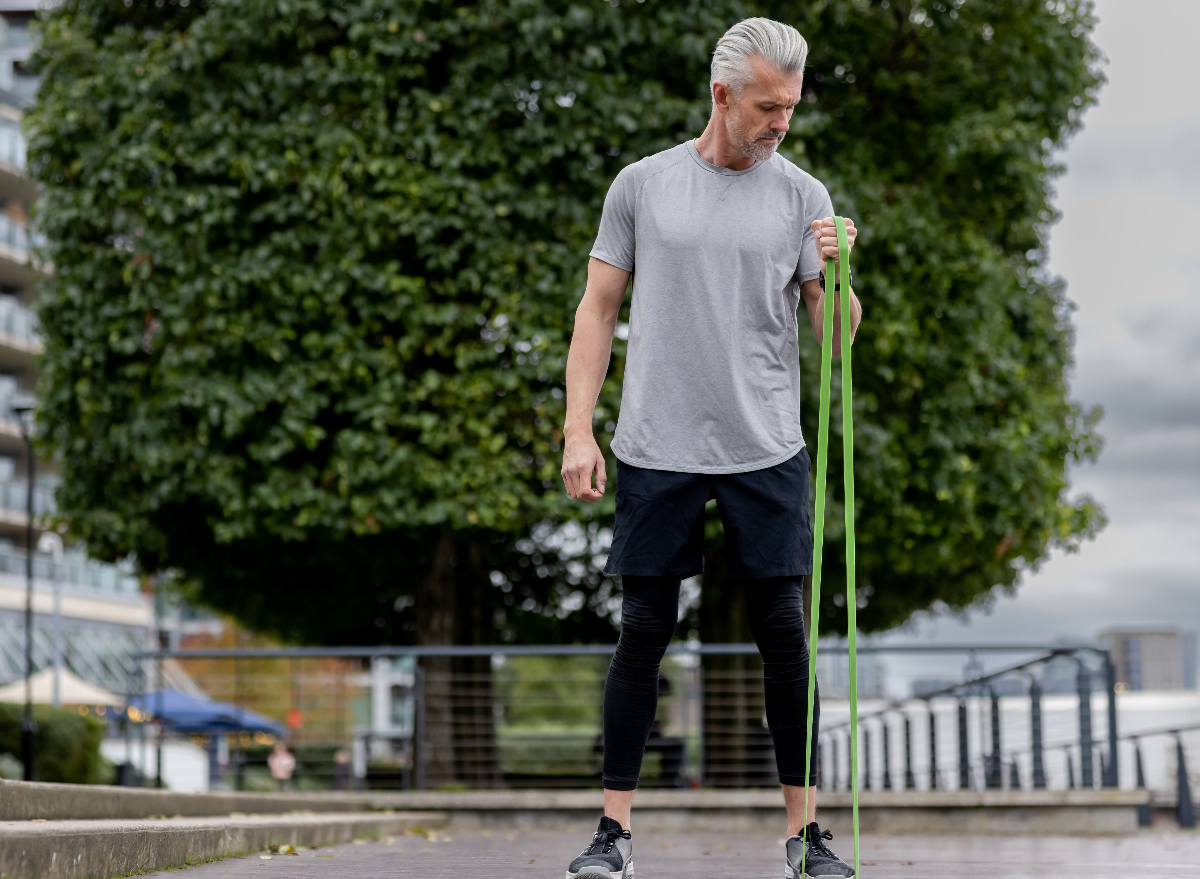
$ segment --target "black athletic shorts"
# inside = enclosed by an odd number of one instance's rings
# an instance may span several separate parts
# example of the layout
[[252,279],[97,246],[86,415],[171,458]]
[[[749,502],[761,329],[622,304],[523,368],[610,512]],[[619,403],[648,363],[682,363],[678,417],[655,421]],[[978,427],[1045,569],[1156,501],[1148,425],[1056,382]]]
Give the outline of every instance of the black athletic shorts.
[[791,458],[775,467],[735,474],[693,474],[640,468],[618,461],[616,487],[616,520],[613,541],[605,571],[613,575],[690,577],[701,573],[705,503],[715,498],[723,525],[728,576],[745,579],[811,574],[813,537],[809,494],[810,458],[805,448]]

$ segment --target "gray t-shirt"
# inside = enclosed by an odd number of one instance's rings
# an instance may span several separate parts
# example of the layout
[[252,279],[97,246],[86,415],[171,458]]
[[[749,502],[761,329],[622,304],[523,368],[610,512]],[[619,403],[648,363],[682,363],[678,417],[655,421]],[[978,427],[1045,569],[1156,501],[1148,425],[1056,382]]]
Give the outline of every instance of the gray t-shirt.
[[801,282],[818,277],[821,268],[809,224],[834,213],[827,190],[818,180],[777,154],[740,172],[708,164],[690,141],[625,167],[607,192],[598,236],[590,256],[634,273],[628,348],[620,415],[612,450],[621,461],[642,468],[709,474],[746,472],[771,467],[789,459],[804,447],[799,415],[800,381],[797,342],[797,315]]

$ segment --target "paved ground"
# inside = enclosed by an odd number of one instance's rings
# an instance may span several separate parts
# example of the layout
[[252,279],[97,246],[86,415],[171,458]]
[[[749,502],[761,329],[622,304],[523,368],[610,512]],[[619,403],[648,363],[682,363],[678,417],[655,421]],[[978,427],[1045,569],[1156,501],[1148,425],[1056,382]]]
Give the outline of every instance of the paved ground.
[[[1200,860],[1200,833],[1147,832],[1128,838],[953,837],[875,837],[862,839],[862,879],[1014,879],[1018,877],[1089,879],[1196,877]],[[181,875],[198,879],[317,879],[509,879],[561,879],[568,861],[587,843],[588,830],[575,833],[552,831],[452,831],[410,835],[299,852],[294,855],[248,856],[195,867]],[[783,857],[782,840],[774,836],[742,834],[645,834],[635,837],[635,861],[638,879],[782,879]],[[836,839],[833,848],[849,861],[853,853],[848,840]],[[180,873],[150,873],[163,879]]]

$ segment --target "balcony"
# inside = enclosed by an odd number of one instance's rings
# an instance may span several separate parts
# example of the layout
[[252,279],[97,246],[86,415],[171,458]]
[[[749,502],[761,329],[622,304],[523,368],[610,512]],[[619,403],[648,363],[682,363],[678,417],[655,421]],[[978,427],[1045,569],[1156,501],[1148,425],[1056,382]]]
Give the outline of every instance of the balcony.
[[[93,560],[80,550],[70,549],[63,554],[62,562],[55,563],[49,555],[36,552],[34,556],[34,572],[35,586],[40,590],[49,590],[56,581],[64,590],[75,594],[98,593],[102,596],[134,598],[140,595],[138,578],[122,567]],[[16,575],[24,581],[26,560],[25,552],[20,548],[0,543],[0,577],[11,582],[11,576],[5,579],[3,575]]]
[[0,107],[0,199],[27,204],[33,200],[35,193],[33,183],[26,174],[26,141],[19,120],[3,113],[8,108]]
[[26,141],[19,121],[0,115],[0,162],[8,165],[19,173],[24,171],[26,167]]
[[28,288],[37,277],[44,273],[42,269],[31,262],[31,246],[40,246],[44,239],[35,232],[30,232],[23,223],[14,220],[4,214],[0,214],[0,284],[23,290]]
[[[23,372],[34,368],[34,356],[42,351],[41,339],[37,329],[36,318],[32,311],[24,306],[14,296],[0,295],[0,370],[11,373]],[[8,417],[8,410],[4,410],[3,416]]]
[[[27,521],[27,482],[17,480],[0,482],[0,535],[22,533]],[[53,485],[39,484],[34,487],[34,509],[35,519],[40,519],[55,512],[54,491]]]

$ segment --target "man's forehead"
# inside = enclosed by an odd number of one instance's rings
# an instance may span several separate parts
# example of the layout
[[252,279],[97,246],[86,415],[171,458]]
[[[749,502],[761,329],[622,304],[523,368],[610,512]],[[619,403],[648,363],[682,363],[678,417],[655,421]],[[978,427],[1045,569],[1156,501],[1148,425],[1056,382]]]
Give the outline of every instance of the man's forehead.
[[759,56],[755,56],[750,59],[750,66],[754,76],[753,80],[746,87],[754,90],[756,100],[771,100],[777,103],[786,104],[797,104],[801,96],[802,82],[802,73],[786,74]]

